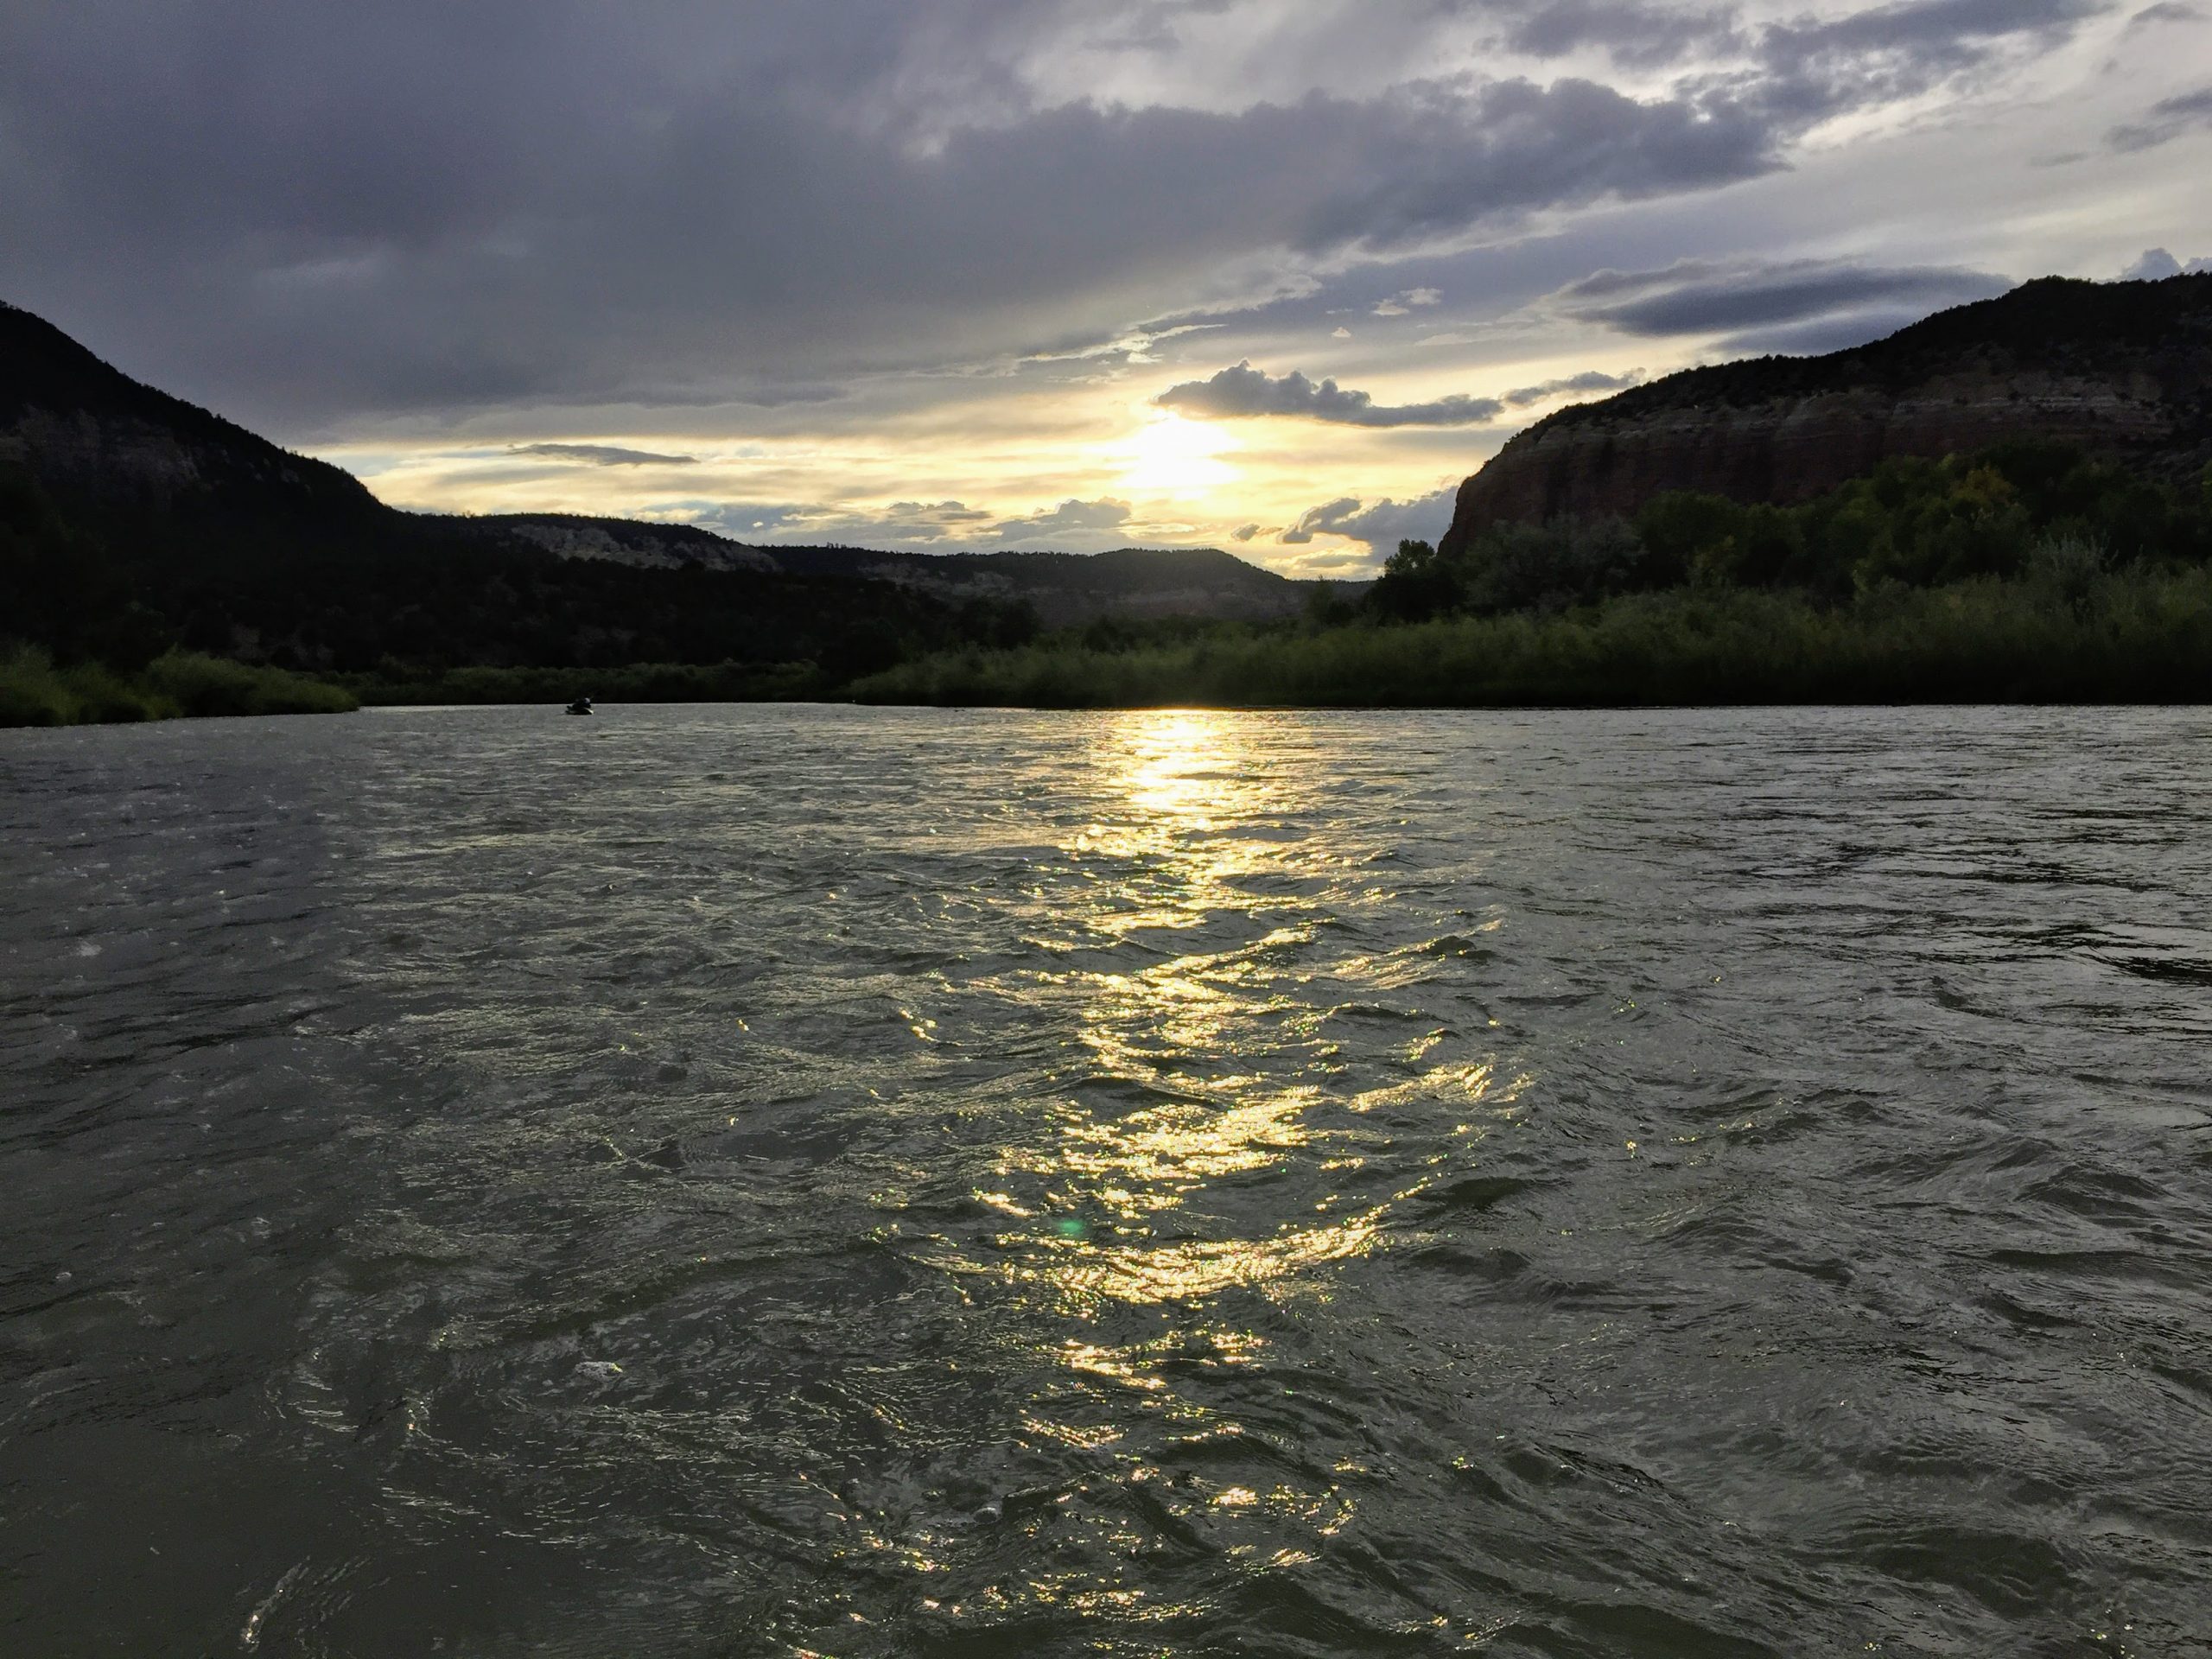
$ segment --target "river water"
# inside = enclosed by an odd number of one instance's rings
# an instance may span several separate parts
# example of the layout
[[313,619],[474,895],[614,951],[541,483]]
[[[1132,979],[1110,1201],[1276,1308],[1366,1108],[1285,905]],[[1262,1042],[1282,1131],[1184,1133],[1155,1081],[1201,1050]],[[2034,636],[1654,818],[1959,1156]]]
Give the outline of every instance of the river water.
[[12,1656],[1488,1655],[2205,1655],[2212,1614],[2212,711],[2067,710],[1076,715],[746,708],[610,709],[589,721],[506,709],[0,735],[0,1650]]

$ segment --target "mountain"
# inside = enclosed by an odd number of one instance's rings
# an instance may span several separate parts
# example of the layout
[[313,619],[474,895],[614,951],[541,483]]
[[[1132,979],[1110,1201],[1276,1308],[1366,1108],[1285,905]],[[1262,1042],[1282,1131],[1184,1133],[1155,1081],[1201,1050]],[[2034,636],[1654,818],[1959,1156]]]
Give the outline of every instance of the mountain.
[[166,519],[228,517],[262,519],[290,526],[324,525],[352,537],[390,514],[359,481],[337,467],[288,452],[207,410],[131,379],[35,315],[0,302],[0,461],[24,466],[70,517],[92,527],[134,531]]
[[1655,496],[1669,491],[1700,491],[1748,503],[1796,504],[1819,495],[1895,456],[1940,457],[2021,437],[2065,441],[2166,479],[2194,473],[2212,458],[2212,275],[2183,275],[2153,283],[2098,283],[2052,277],[2029,283],[1999,298],[1946,310],[1870,346],[1808,359],[1770,357],[1685,371],[1599,402],[1564,408],[1516,436],[1462,486],[1440,551],[1455,557],[1486,524],[1632,515]]
[[1046,552],[925,555],[844,548],[747,545],[693,525],[552,513],[503,514],[458,519],[401,512],[380,505],[355,478],[330,465],[285,451],[227,420],[130,378],[35,315],[0,303],[0,461],[23,464],[73,520],[138,542],[169,543],[194,527],[219,523],[232,532],[275,530],[315,544],[417,535],[467,536],[558,557],[670,570],[697,566],[711,571],[851,582],[886,582],[956,605],[978,600],[1033,605],[1048,626],[1079,623],[1103,615],[1271,618],[1297,613],[1310,588],[1215,550],[1126,550],[1090,556]]
[[603,559],[645,568],[677,568],[686,564],[838,581],[888,582],[958,607],[978,601],[1029,606],[1046,628],[1077,626],[1108,616],[1147,619],[1182,616],[1262,621],[1296,615],[1306,607],[1311,585],[1280,576],[1217,550],[1118,550],[1094,555],[1002,551],[944,555],[879,551],[842,546],[765,546],[741,543],[695,526],[565,515],[520,514],[483,518],[469,522],[507,532],[565,558]]
[[938,556],[746,545],[694,526],[544,513],[470,518],[410,513],[387,506],[342,469],[284,450],[232,422],[132,379],[35,315],[0,304],[0,632],[70,656],[114,654],[113,614],[128,610],[136,656],[167,639],[208,651],[306,669],[414,673],[465,664],[559,668],[649,662],[810,668],[833,683],[918,650],[1012,643],[1036,631],[1117,616],[1265,619],[1299,613],[1312,588],[1215,551]]

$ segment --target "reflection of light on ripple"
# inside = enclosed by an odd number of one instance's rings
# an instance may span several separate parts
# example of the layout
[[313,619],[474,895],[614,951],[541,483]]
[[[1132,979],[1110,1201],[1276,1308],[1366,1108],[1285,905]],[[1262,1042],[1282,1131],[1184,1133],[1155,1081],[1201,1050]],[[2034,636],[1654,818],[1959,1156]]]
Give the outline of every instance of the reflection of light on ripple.
[[[1313,962],[1333,873],[1362,861],[1253,741],[1251,727],[1206,713],[1158,712],[1110,721],[1097,748],[1098,807],[1060,849],[1078,876],[1058,918],[1096,945],[1123,947],[1139,932],[1182,934],[1197,948],[1141,968],[1050,976],[1036,990],[1080,998],[1075,1042],[1088,1054],[1088,1081],[1152,1096],[1118,1116],[1062,1102],[1053,1135],[1004,1147],[998,1166],[1008,1188],[976,1197],[1027,1227],[998,1241],[1011,1251],[991,1268],[1077,1312],[1109,1304],[1191,1306],[1240,1288],[1294,1296],[1330,1268],[1379,1249],[1391,1207],[1428,1183],[1419,1177],[1405,1191],[1373,1190],[1360,1118],[1376,1111],[1466,1112],[1471,1126],[1497,1084],[1487,1065],[1435,1068],[1405,1083],[1354,1095],[1330,1090],[1321,1071],[1336,1051],[1322,1029],[1332,1010],[1313,1001],[1313,976],[1371,981],[1379,964],[1363,957],[1324,969]],[[1071,1341],[1061,1351],[1066,1368],[1148,1393],[1166,1389],[1157,1353]],[[1225,1332],[1212,1338],[1220,1363],[1249,1363],[1257,1339]],[[1185,1326],[1179,1341],[1205,1337]]]
[[1315,1138],[1300,1119],[1318,1095],[1310,1088],[1222,1108],[1192,1104],[1152,1109],[1116,1122],[1082,1121],[1069,1127],[1058,1166],[1073,1174],[1144,1184],[1150,1189],[1146,1200],[1129,1203],[1121,1212],[1130,1217],[1176,1205],[1185,1192],[1207,1180],[1266,1167]]
[[1146,817],[1188,828],[1211,829],[1208,813],[1212,805],[1230,804],[1223,798],[1251,788],[1251,781],[1231,770],[1238,760],[1233,728],[1218,716],[1202,712],[1174,711],[1142,717],[1128,734],[1123,788],[1131,805]]
[[1366,1255],[1378,1236],[1383,1211],[1379,1208],[1336,1224],[1286,1231],[1266,1241],[1195,1240],[1154,1249],[1066,1247],[1065,1263],[1049,1274],[1062,1290],[1079,1301],[1096,1299],[1138,1304],[1156,1304],[1201,1300],[1233,1288],[1257,1287],[1288,1279],[1317,1267]]

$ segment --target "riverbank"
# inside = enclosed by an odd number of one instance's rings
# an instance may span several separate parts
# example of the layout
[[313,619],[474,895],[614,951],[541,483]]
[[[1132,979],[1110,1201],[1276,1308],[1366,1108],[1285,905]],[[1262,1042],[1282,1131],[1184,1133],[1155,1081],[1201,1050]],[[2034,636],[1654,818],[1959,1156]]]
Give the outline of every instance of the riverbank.
[[1935,588],[1880,588],[1832,607],[1793,594],[1732,588],[1632,594],[1560,613],[1446,617],[1426,622],[1212,632],[1195,638],[1101,649],[1069,639],[1011,651],[940,653],[859,680],[851,693],[861,702],[1026,707],[1453,707],[2021,702],[2190,703],[2212,699],[2212,574],[2196,569],[2175,573],[2119,573],[2075,584],[1983,579]]
[[44,651],[21,647],[0,652],[0,727],[46,726],[124,722],[203,716],[349,712],[360,707],[360,699],[344,687],[274,668],[255,666],[196,653],[169,652],[130,674],[95,661],[57,667]]
[[1213,708],[1623,707],[1683,705],[1965,703],[2190,703],[2212,701],[2212,572],[2202,568],[2071,577],[1985,578],[1923,589],[1888,583],[1835,606],[1789,592],[1689,587],[1561,610],[1391,622],[1362,615],[1277,624],[1169,623],[1093,627],[1014,649],[928,653],[855,680],[810,665],[638,664],[612,668],[474,667],[317,677],[174,652],[130,676],[94,663],[60,668],[35,649],[0,654],[0,725],[52,725],[216,715],[341,712],[365,705],[559,704],[586,694],[609,703],[820,702],[1052,709]]

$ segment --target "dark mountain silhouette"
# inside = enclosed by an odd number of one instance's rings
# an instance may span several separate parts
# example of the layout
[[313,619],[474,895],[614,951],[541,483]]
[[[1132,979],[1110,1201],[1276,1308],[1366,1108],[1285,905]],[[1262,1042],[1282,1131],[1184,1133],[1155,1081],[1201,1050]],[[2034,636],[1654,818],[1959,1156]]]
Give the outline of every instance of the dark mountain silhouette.
[[350,537],[388,514],[358,480],[336,467],[286,451],[206,410],[131,379],[35,315],[0,303],[0,461],[23,464],[68,517],[88,526],[137,531],[171,517],[249,518],[295,526],[321,525]]
[[766,546],[741,543],[694,526],[568,515],[522,514],[490,517],[470,522],[507,532],[567,558],[604,559],[645,568],[676,568],[695,563],[715,569],[769,573],[827,580],[889,582],[957,606],[978,601],[1030,606],[1046,627],[1076,626],[1106,616],[1151,619],[1177,615],[1261,621],[1297,614],[1306,603],[1311,584],[1291,581],[1216,550],[1120,550],[1087,556],[1050,551],[930,554],[880,551],[845,546]]
[[1310,588],[1216,552],[933,556],[747,546],[696,527],[551,514],[462,518],[405,512],[383,505],[344,470],[285,450],[211,412],[133,380],[35,315],[0,304],[0,631],[70,656],[105,653],[114,612],[130,611],[134,657],[163,640],[287,666],[393,672],[476,664],[582,668],[641,662],[812,664],[831,683],[918,649],[1013,642],[1036,629],[1116,615],[1263,618],[1296,613]]
[[2063,441],[2168,480],[2192,475],[2212,456],[2212,274],[2145,283],[2098,283],[2051,277],[2027,283],[2001,297],[1947,310],[1867,346],[1813,358],[1770,357],[1682,372],[1602,401],[1563,409],[1517,435],[1463,486],[1440,551],[1455,557],[1487,525],[1632,514],[1665,491],[1701,491],[1749,503],[1802,503],[1898,456],[1940,457],[2022,438]]

